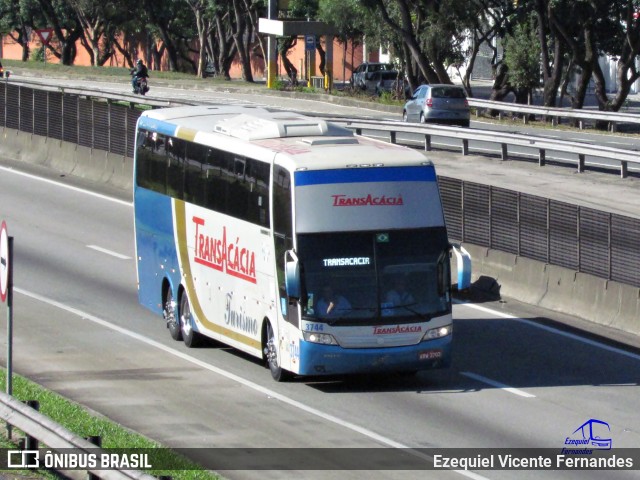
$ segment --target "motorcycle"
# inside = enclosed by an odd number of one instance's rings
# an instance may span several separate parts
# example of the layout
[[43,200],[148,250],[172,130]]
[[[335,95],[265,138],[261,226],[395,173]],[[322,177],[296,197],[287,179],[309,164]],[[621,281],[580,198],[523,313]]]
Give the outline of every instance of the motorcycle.
[[134,93],[143,95],[144,96],[149,90],[148,81],[146,77],[141,77],[137,79],[136,84],[134,88]]
[[[134,87],[134,93],[136,94],[140,94],[144,96],[149,90],[148,82],[148,78],[146,77],[138,77],[136,80]],[[135,72],[135,70],[133,70],[129,73],[133,76]]]

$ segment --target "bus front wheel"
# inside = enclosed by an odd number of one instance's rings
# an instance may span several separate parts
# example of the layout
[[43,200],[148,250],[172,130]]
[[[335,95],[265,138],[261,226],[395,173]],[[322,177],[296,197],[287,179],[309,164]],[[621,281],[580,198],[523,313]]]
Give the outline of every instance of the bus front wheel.
[[280,366],[278,357],[276,340],[274,331],[270,322],[267,322],[266,329],[266,344],[264,348],[264,352],[267,364],[270,370],[273,379],[278,382],[285,381],[290,378],[290,374]]
[[182,334],[180,326],[178,319],[176,315],[176,304],[173,298],[172,292],[170,286],[167,291],[166,299],[164,304],[163,313],[164,318],[168,329],[172,338],[177,341],[182,340]]
[[190,308],[190,304],[187,293],[185,291],[180,298],[180,328],[183,341],[186,346],[190,348],[196,347],[201,344],[201,335],[193,329],[193,319]]

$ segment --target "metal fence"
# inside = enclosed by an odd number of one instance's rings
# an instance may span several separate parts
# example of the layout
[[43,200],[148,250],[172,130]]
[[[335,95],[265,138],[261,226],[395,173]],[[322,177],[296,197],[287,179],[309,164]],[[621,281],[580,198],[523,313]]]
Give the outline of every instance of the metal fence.
[[128,106],[107,101],[54,91],[34,89],[5,82],[0,85],[0,126],[64,141],[95,149],[107,151],[115,154],[129,157],[133,156],[135,125],[141,111]]
[[619,215],[514,191],[440,176],[439,181],[449,236],[462,241],[511,253],[528,258],[640,287],[640,219]]
[[[509,190],[440,176],[439,181],[449,235],[458,240],[515,254],[559,266],[640,287],[640,219],[618,215]],[[0,126],[45,136],[129,157],[133,156],[135,125],[140,112],[125,105],[52,91],[44,91],[5,83],[0,89]]]

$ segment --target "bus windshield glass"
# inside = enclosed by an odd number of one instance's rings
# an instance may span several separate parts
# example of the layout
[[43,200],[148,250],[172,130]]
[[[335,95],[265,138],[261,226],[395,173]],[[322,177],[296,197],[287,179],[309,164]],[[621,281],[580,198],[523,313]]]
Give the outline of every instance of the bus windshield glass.
[[301,262],[305,292],[303,299],[303,314],[305,318],[337,325],[372,325],[422,322],[451,312],[448,286],[450,277],[449,268],[448,243],[444,227],[418,229],[364,232],[303,234],[298,236],[298,254]]

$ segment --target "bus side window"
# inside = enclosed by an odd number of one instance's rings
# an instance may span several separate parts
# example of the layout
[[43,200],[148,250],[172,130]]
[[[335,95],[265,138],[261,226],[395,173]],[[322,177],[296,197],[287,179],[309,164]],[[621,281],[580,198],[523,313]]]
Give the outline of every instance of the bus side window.
[[246,165],[247,161],[244,157],[234,156],[228,163],[230,179],[228,187],[227,201],[225,207],[225,213],[237,218],[246,219],[249,203],[248,194],[248,181],[246,177]]
[[269,198],[268,191],[270,168],[269,164],[260,162],[252,159],[247,159],[245,174],[246,181],[245,186],[247,190],[248,202],[245,219],[268,228],[270,226],[269,217]]
[[167,193],[175,198],[182,199],[184,192],[184,175],[185,159],[186,141],[177,138],[168,137],[166,142],[167,160]]
[[224,153],[214,148],[208,148],[206,160],[205,189],[203,207],[221,212],[225,203],[226,191],[226,184],[224,176],[223,159],[224,161]]
[[188,143],[186,147],[185,166],[184,200],[199,205],[204,205],[205,185],[205,177],[206,173],[204,166],[206,159],[207,147],[194,143]]
[[139,186],[161,193],[166,193],[166,163],[165,136],[154,132],[148,132],[147,142],[138,145],[138,154],[136,177]]

